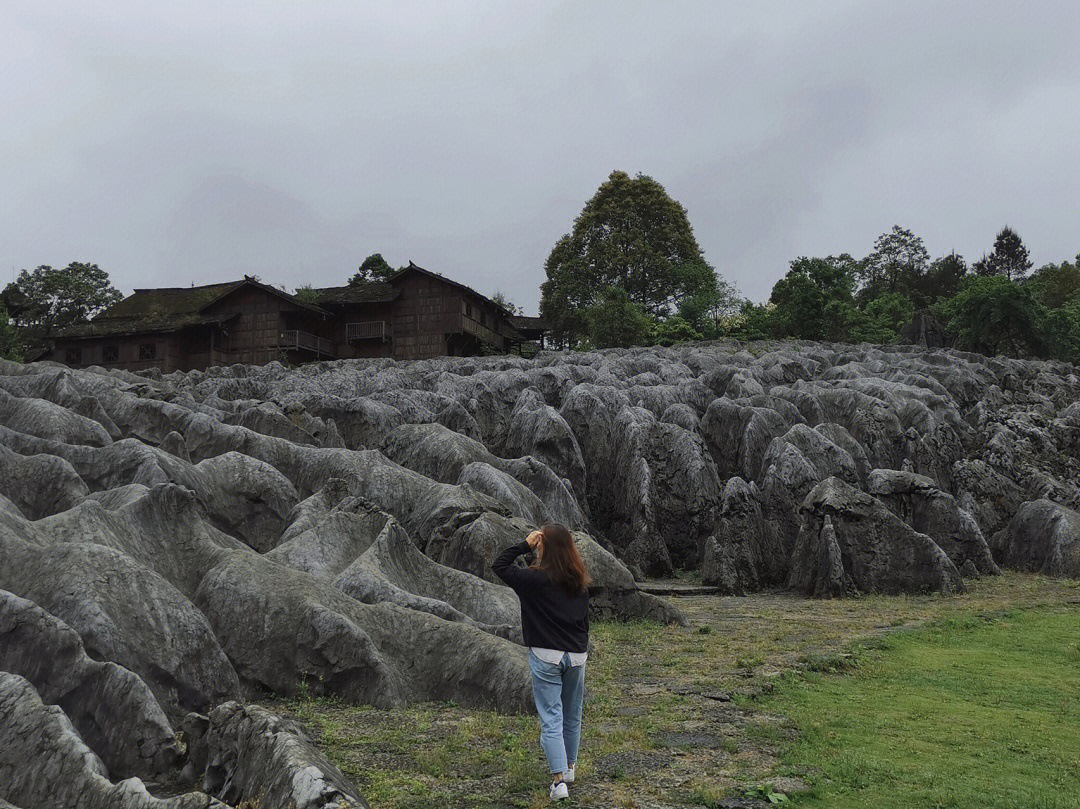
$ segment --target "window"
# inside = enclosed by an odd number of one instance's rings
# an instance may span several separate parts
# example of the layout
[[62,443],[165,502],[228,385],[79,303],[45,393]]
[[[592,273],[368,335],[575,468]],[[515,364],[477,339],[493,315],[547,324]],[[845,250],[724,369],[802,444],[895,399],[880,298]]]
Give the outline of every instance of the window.
[[156,359],[156,350],[157,346],[156,343],[146,343],[140,344],[139,351],[139,360],[151,360]]
[[81,348],[67,348],[65,355],[65,363],[69,365],[79,365],[82,361],[82,352]]
[[103,347],[102,358],[103,364],[114,363],[118,362],[118,345],[107,345]]
[[467,303],[465,307],[466,312],[466,316],[473,319],[473,308],[471,304]]

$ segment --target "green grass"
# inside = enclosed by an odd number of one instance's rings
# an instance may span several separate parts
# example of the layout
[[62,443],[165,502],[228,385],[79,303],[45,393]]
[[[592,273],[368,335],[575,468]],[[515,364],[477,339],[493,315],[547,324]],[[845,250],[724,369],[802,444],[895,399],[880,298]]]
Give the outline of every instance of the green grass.
[[781,766],[809,781],[813,789],[795,798],[797,805],[831,807],[971,807],[1045,809],[1080,807],[1080,616],[1075,607],[1003,612],[990,619],[967,615],[945,618],[914,630],[901,631],[864,645],[852,658],[858,662],[847,673],[827,673],[846,669],[815,658],[803,673],[786,675],[771,693],[754,700],[760,709],[783,716],[799,730],[796,739],[781,750]]

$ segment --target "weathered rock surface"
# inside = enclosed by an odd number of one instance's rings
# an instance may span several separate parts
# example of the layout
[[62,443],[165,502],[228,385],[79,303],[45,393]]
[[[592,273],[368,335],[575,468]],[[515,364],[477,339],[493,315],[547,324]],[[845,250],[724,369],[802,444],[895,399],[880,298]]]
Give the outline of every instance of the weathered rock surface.
[[877,499],[831,476],[815,487],[801,506],[802,523],[791,565],[788,587],[812,595],[838,595],[850,590],[867,593],[938,592],[949,594],[961,589],[960,573],[948,555],[929,537],[916,531],[891,512]]
[[186,773],[204,792],[235,806],[248,806],[270,809],[367,809],[368,805],[356,789],[332,763],[314,747],[302,729],[294,723],[284,720],[256,705],[242,706],[234,701],[217,706],[208,716],[190,714],[183,724],[190,754]]
[[33,686],[26,679],[14,674],[0,671],[0,798],[24,809],[199,809],[215,809],[223,805],[202,792],[165,799],[154,798],[138,777],[112,784],[103,763],[84,743],[59,706],[44,704]]
[[1003,563],[1009,567],[1061,577],[1080,578],[1080,513],[1046,499],[1041,499],[1024,503],[996,543]]
[[[291,695],[306,681],[312,691],[383,705],[438,699],[524,711],[531,703],[515,598],[491,573],[490,562],[501,549],[545,521],[569,524],[595,579],[592,602],[595,615],[681,621],[675,607],[638,589],[637,578],[690,567],[728,594],[784,585],[814,595],[957,590],[964,576],[992,575],[1002,566],[1075,576],[1080,480],[1080,377],[1073,365],[986,357],[951,350],[796,343],[704,343],[677,347],[396,362],[383,359],[316,363],[291,370],[277,363],[164,375],[0,362],[0,583],[4,638],[0,664],[26,677],[6,682],[25,711],[5,745],[53,733],[36,771],[19,774],[24,785],[62,765],[84,792],[0,790],[0,798],[19,806],[158,806],[142,789],[101,779],[171,767],[177,750],[168,733],[190,712],[208,716],[202,737],[216,752],[189,771],[226,800],[276,800],[287,793],[254,775],[277,761],[274,743],[257,753],[252,734],[287,733],[255,710],[233,706],[212,746],[208,735],[217,707],[267,688]],[[214,783],[213,758],[229,759],[235,792]],[[325,804],[359,798],[328,774]],[[33,664],[37,652],[67,662],[53,670]],[[166,805],[210,805],[206,794]],[[3,761],[27,761],[0,746]]]
[[151,692],[138,676],[113,663],[95,661],[87,655],[78,634],[60,620],[34,604],[5,591],[0,591],[0,670],[24,677],[33,685],[44,702],[61,707],[84,741],[101,759],[113,775],[151,777],[165,772],[180,761],[180,749],[168,720]]

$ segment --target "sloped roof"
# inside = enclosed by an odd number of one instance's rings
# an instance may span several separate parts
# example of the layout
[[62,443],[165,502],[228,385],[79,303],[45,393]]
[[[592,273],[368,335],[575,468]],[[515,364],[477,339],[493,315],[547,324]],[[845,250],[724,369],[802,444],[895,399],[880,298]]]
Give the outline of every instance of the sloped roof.
[[183,313],[178,315],[156,316],[158,315],[116,317],[104,319],[97,318],[86,323],[72,325],[58,332],[57,337],[66,338],[99,337],[128,334],[141,334],[171,332],[190,326],[205,325],[222,325],[235,318],[237,314],[221,317],[201,315],[197,313]]
[[396,299],[400,293],[392,284],[385,281],[335,287],[319,288],[312,290],[316,295],[315,300],[318,305],[337,305],[353,303],[369,303],[390,302]]
[[294,296],[249,277],[242,280],[192,287],[135,289],[133,294],[103,311],[87,323],[77,324],[57,332],[56,337],[73,338],[170,331],[197,325],[220,325],[230,320],[232,316],[217,316],[204,312],[208,307],[245,285],[251,285],[317,313],[327,314],[323,309],[298,299]]

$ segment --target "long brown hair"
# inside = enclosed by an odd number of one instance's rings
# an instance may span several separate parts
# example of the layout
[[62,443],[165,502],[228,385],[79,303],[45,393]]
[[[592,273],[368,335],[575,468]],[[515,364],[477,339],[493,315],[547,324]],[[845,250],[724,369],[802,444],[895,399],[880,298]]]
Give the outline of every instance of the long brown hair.
[[531,567],[546,571],[552,580],[572,592],[581,592],[593,582],[569,530],[561,524],[548,524],[541,528],[542,537],[540,559]]

